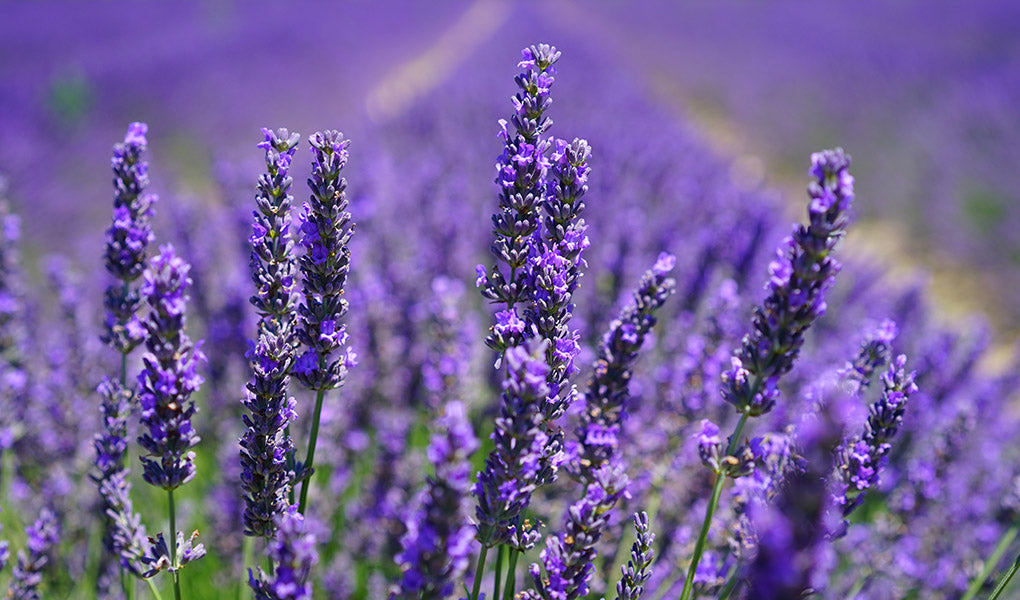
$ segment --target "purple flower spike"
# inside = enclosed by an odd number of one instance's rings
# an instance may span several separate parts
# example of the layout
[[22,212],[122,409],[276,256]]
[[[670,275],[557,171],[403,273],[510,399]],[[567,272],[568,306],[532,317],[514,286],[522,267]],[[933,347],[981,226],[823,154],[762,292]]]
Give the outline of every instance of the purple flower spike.
[[636,537],[627,566],[621,567],[622,575],[621,579],[617,586],[617,600],[638,600],[644,592],[644,585],[652,575],[651,564],[654,558],[653,542],[656,536],[651,532],[647,513],[642,512],[633,516]]
[[293,442],[286,434],[286,429],[294,418],[294,399],[286,396],[292,359],[290,349],[282,338],[266,331],[249,354],[254,377],[247,383],[246,397],[242,402],[249,412],[243,417],[247,429],[240,440],[242,473],[241,478],[245,504],[243,519],[246,535],[271,538],[275,532],[276,519],[287,510],[289,493],[293,474],[287,464],[287,457],[293,448]]
[[566,523],[562,534],[547,539],[546,548],[540,553],[545,575],[539,565],[533,563],[530,569],[535,589],[525,591],[520,597],[525,600],[571,600],[585,597],[589,591],[589,583],[594,572],[595,548],[608,524],[610,510],[625,493],[629,481],[621,467],[603,465],[592,473],[592,482],[587,485],[585,495],[567,510]]
[[744,336],[740,347],[734,354],[730,369],[723,374],[721,392],[724,399],[734,405],[738,412],[758,416],[771,411],[778,397],[777,381],[791,369],[803,343],[805,330],[826,311],[824,297],[840,268],[839,262],[830,254],[844,234],[849,220],[848,213],[853,197],[853,180],[848,171],[850,159],[840,148],[813,154],[811,174],[817,179],[807,187],[811,200],[809,207],[809,225],[795,227],[794,233],[779,246],[777,256],[769,266],[770,279],[766,287],[769,293],[763,304],[755,308],[751,332]]
[[156,196],[144,191],[148,184],[147,163],[143,158],[146,145],[147,126],[143,123],[131,123],[123,143],[114,145],[112,164],[114,175],[114,203],[112,224],[106,233],[105,263],[107,270],[118,280],[107,288],[104,303],[107,313],[103,341],[123,354],[127,354],[143,341],[144,333],[136,314],[141,301],[133,284],[145,269],[147,249],[153,238],[150,221],[153,214],[153,205],[157,200]]
[[34,524],[28,527],[25,532],[27,539],[27,551],[19,551],[17,563],[12,571],[12,578],[6,598],[10,600],[37,600],[41,598],[38,588],[42,581],[42,573],[44,569],[50,562],[50,554],[59,540],[58,522],[54,513],[49,508],[43,508]]
[[614,435],[608,438],[603,434],[619,430],[629,397],[628,390],[631,372],[646,337],[657,322],[656,314],[675,290],[675,281],[667,276],[669,270],[664,267],[674,264],[670,255],[660,256],[655,269],[645,272],[632,299],[622,310],[603,339],[584,398],[586,407],[581,416],[581,424],[576,431],[577,440],[576,457],[568,466],[572,474],[586,485],[592,481],[592,474],[603,464],[615,465],[618,460],[618,441]]
[[548,366],[545,360],[546,342],[537,341],[507,350],[506,358],[508,378],[504,381],[500,416],[496,420],[496,428],[492,436],[496,446],[486,460],[485,469],[479,473],[474,492],[478,500],[476,511],[478,541],[488,546],[504,543],[520,549],[531,548],[537,539],[533,532],[523,527],[522,516],[530,501],[532,492],[554,476],[555,465],[544,460],[548,437],[542,429],[542,407],[548,392],[547,378]]
[[266,172],[260,175],[257,185],[256,207],[250,240],[252,277],[256,292],[250,299],[260,316],[261,325],[290,344],[293,333],[294,307],[294,287],[296,268],[290,231],[292,196],[288,195],[293,180],[289,175],[289,167],[300,136],[285,129],[274,131],[262,129],[265,140],[257,146],[265,150]]
[[309,183],[312,193],[301,216],[301,242],[307,252],[299,260],[303,281],[303,301],[298,310],[300,323],[298,337],[310,356],[302,359],[302,368],[294,370],[296,379],[312,390],[335,389],[343,384],[350,366],[347,353],[343,351],[347,338],[341,322],[349,307],[344,295],[350,262],[349,242],[354,228],[345,193],[347,182],[340,174],[347,162],[349,141],[338,131],[330,130],[313,134],[308,138],[314,158],[312,174]]
[[257,574],[249,570],[249,584],[255,594],[256,600],[310,600],[312,596],[311,569],[319,561],[315,546],[315,536],[309,532],[305,520],[295,507],[291,507],[288,511],[277,517],[276,537],[269,545],[268,552],[274,566],[272,577],[259,568]]
[[197,410],[190,396],[198,389],[203,380],[197,373],[198,364],[206,359],[199,348],[193,344],[184,332],[187,289],[191,283],[188,263],[176,255],[172,246],[164,245],[145,272],[141,292],[151,308],[151,315],[145,324],[148,335],[146,346],[148,351],[143,357],[144,368],[138,376],[139,396],[144,430],[138,441],[149,454],[142,457],[145,480],[152,485],[171,491],[189,481],[194,475],[194,453],[192,449],[200,440],[192,426],[192,418]]
[[437,421],[437,432],[433,437],[427,451],[429,460],[435,468],[435,476],[429,477],[418,508],[407,522],[407,531],[401,540],[402,550],[396,559],[403,571],[399,586],[391,594],[391,598],[413,600],[420,598],[448,598],[467,567],[474,531],[470,523],[470,454],[479,447],[460,401],[446,404],[445,414]]
[[843,523],[832,533],[833,537],[841,537],[846,534],[848,523],[846,519],[860,504],[867,490],[877,485],[891,449],[891,441],[896,435],[902,422],[908,400],[918,389],[914,382],[915,373],[905,371],[906,355],[898,355],[882,377],[883,391],[880,399],[871,405],[864,433],[844,442],[836,453],[836,477],[837,481],[836,502],[842,506]]
[[[547,191],[546,172],[549,166],[546,154],[550,142],[541,136],[553,123],[544,113],[552,102],[549,92],[555,70],[552,66],[560,56],[554,47],[542,44],[525,49],[522,54],[526,57],[519,65],[524,70],[515,79],[519,90],[512,100],[516,111],[509,122],[500,120],[501,134],[505,147],[496,166],[499,191],[499,209],[492,219],[495,240],[491,248],[495,258],[506,267],[494,265],[488,274],[483,267],[477,270],[477,282],[483,296],[512,312],[517,303],[532,301],[533,290],[530,260],[539,253],[539,244],[534,235],[541,226],[540,212]],[[501,355],[510,347],[520,344],[524,336],[523,331],[496,328],[485,342]],[[568,193],[584,188],[576,176],[578,171],[568,165],[563,168],[564,177],[572,177]],[[586,177],[587,166],[580,169]]]

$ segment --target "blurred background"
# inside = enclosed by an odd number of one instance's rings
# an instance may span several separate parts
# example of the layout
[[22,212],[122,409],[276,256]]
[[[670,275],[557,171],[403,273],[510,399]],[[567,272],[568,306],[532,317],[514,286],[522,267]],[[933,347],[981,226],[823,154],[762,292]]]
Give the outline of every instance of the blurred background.
[[[165,197],[207,195],[219,165],[250,165],[249,180],[257,172],[259,128],[285,126],[303,132],[323,127],[341,128],[364,147],[372,127],[404,113],[427,93],[458,81],[479,79],[498,63],[510,77],[517,48],[542,39],[564,49],[564,70],[583,53],[604,68],[621,71],[672,118],[688,123],[749,187],[765,184],[783,191],[799,205],[805,161],[812,150],[841,144],[853,155],[859,193],[858,222],[850,242],[910,276],[929,277],[944,313],[952,318],[978,311],[991,316],[999,342],[1015,339],[1020,323],[1020,125],[1015,113],[1020,101],[1020,5],[1004,0],[965,3],[916,1],[726,2],[553,2],[549,3],[459,2],[349,2],[334,6],[303,2],[275,5],[237,2],[123,3],[5,3],[0,44],[0,168],[10,179],[12,200],[25,217],[28,252],[59,252],[90,259],[96,255],[109,208],[108,153],[130,120],[149,122],[154,186]],[[507,93],[505,88],[485,90],[485,103],[495,108]],[[585,73],[573,72],[582,94],[607,94],[585,83]],[[485,179],[495,153],[476,172]],[[557,100],[561,114],[569,113],[566,98]]]
[[[667,309],[630,388],[638,405],[624,433],[635,487],[626,515],[662,492],[663,565],[657,587],[667,594],[692,542],[686,516],[706,494],[690,428],[704,417],[731,418],[714,385],[760,296],[768,262],[792,222],[804,219],[810,153],[841,145],[853,156],[856,221],[839,252],[845,266],[784,394],[794,400],[814,376],[845,364],[866,332],[887,317],[901,324],[897,345],[918,367],[923,395],[888,490],[963,426],[970,440],[947,488],[915,485],[950,509],[985,500],[970,511],[924,513],[905,527],[868,531],[877,540],[909,530],[919,540],[909,555],[932,569],[908,570],[896,537],[874,558],[924,598],[963,589],[1008,520],[995,499],[1013,496],[1015,421],[1000,418],[1018,388],[1011,367],[1020,326],[1020,7],[1011,0],[959,3],[913,0],[613,2],[367,1],[342,2],[2,3],[0,23],[0,166],[14,211],[22,217],[22,263],[33,285],[25,323],[48,323],[28,338],[41,375],[17,442],[19,478],[0,494],[33,508],[41,497],[64,508],[69,541],[53,597],[78,597],[83,575],[98,572],[77,549],[96,532],[80,499],[95,491],[86,477],[99,415],[79,408],[109,364],[108,349],[97,347],[105,273],[100,259],[112,203],[110,153],[133,120],[147,122],[150,188],[157,193],[156,243],[173,242],[193,264],[192,337],[206,339],[210,363],[201,401],[199,476],[182,502],[183,522],[196,523],[213,551],[195,569],[190,597],[219,597],[204,581],[243,583],[237,506],[239,394],[250,371],[242,352],[254,328],[247,268],[255,181],[264,167],[260,128],[339,129],[353,140],[347,175],[353,220],[350,331],[361,363],[323,416],[323,501],[313,505],[326,547],[318,587],[377,599],[398,571],[393,561],[410,492],[421,483],[426,408],[435,408],[436,358],[452,346],[479,437],[489,432],[496,393],[491,354],[481,345],[493,311],[472,288],[476,263],[490,263],[491,215],[497,206],[493,170],[501,149],[497,120],[509,116],[521,48],[544,41],[561,49],[551,110],[554,136],[589,138],[594,150],[585,218],[592,243],[575,313],[585,366],[628,291],[662,250],[677,254],[677,299]],[[292,171],[296,206],[307,197],[308,147],[303,140]],[[155,529],[163,499],[136,480],[137,503]],[[0,512],[4,536],[17,536],[32,515]],[[616,573],[613,549],[599,573]],[[73,369],[77,390],[56,376]],[[551,490],[548,506],[558,506],[564,492]],[[652,485],[661,466],[672,476]],[[614,585],[601,574],[596,592]]]

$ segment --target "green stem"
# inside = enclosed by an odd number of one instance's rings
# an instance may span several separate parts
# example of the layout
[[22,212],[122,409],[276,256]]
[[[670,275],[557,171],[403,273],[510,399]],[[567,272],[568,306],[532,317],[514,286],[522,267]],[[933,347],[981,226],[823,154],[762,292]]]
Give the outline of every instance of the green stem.
[[[242,569],[248,568],[248,565],[252,563],[253,553],[253,537],[245,535],[242,542]],[[242,573],[237,590],[237,600],[244,600],[247,587],[246,579]]]
[[717,600],[727,600],[736,588],[740,580],[736,573],[737,569],[734,567],[734,573],[721,591]]
[[853,600],[864,588],[868,581],[870,573],[866,573],[857,580],[849,591],[847,595],[847,600]]
[[1009,585],[1013,577],[1020,568],[1020,557],[1019,555],[1000,581],[990,596],[988,600],[997,600]]
[[483,545],[479,554],[473,584],[470,600],[478,600],[480,593],[481,583],[488,551],[488,546]]
[[302,483],[298,512],[303,515],[305,514],[308,492],[310,487],[312,474],[309,472],[313,467],[316,446],[320,422],[321,412],[325,391],[324,389],[317,390],[315,406],[306,459],[302,467],[303,471],[308,472],[307,476]]
[[503,562],[506,546],[501,544],[498,549],[498,551],[495,566],[495,575],[492,600],[499,600],[499,597],[501,589],[501,579]]
[[700,533],[693,552],[691,563],[688,569],[680,600],[690,600],[695,573],[699,562],[705,548],[714,513],[717,507],[726,478],[724,472],[717,475],[709,503],[706,509],[706,513]]
[[991,573],[999,562],[1011,543],[1017,536],[1020,526],[1020,522],[1009,528],[1003,535],[997,545],[992,554],[985,563],[981,572],[971,583],[961,600],[972,600],[984,585]]
[[521,552],[511,549],[510,552],[506,583],[503,595],[503,600],[510,600],[514,599],[516,580],[516,564]]
[[[162,597],[158,589],[155,585],[151,578],[147,578],[143,580],[147,583],[147,584],[153,597],[157,600],[162,600]],[[132,588],[134,587],[132,583]]]
[[170,532],[169,531],[170,545],[171,565],[173,569],[172,576],[175,600],[181,600],[181,595],[179,579],[179,571],[177,562],[176,517],[173,490],[168,490],[168,508]]

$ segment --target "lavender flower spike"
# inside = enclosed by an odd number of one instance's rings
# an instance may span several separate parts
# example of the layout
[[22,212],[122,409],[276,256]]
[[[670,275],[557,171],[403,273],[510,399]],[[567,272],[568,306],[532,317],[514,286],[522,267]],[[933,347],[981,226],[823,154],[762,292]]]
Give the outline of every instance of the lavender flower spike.
[[133,509],[127,470],[124,464],[124,456],[127,449],[127,420],[131,411],[131,393],[107,378],[98,388],[103,400],[101,407],[103,426],[102,432],[96,435],[93,444],[96,451],[96,472],[90,476],[97,485],[104,502],[106,514],[109,520],[104,536],[104,545],[108,553],[119,558],[120,564],[131,573],[141,576],[142,571],[140,565],[148,546],[140,516]]
[[843,522],[832,534],[836,538],[844,536],[849,523],[845,519],[862,503],[865,491],[877,484],[891,446],[890,442],[898,431],[910,396],[918,390],[914,380],[915,373],[905,373],[906,355],[899,355],[882,376],[883,390],[881,398],[870,406],[868,418],[863,435],[848,440],[841,445],[836,454],[836,471],[837,483],[836,502],[842,506]]
[[274,572],[271,577],[259,567],[257,575],[249,570],[249,584],[254,592],[256,600],[312,600],[312,584],[309,579],[312,567],[318,562],[318,556],[315,550],[315,536],[309,532],[303,516],[297,512],[296,507],[292,507],[277,519],[276,538],[269,544],[268,553],[274,565]]
[[305,204],[300,222],[301,242],[307,251],[299,260],[303,281],[303,301],[299,309],[299,338],[306,351],[296,360],[294,375],[302,384],[315,391],[334,389],[342,385],[349,367],[355,363],[355,357],[352,351],[336,355],[345,346],[348,336],[341,320],[347,312],[348,302],[343,296],[350,265],[349,244],[353,229],[345,193],[347,181],[339,174],[347,163],[349,141],[338,131],[331,130],[314,134],[308,138],[314,158],[312,175],[308,183],[312,191],[310,202]]
[[547,472],[550,467],[544,459],[547,437],[542,428],[542,407],[548,392],[547,378],[548,366],[545,361],[546,341],[537,341],[509,349],[506,354],[508,376],[504,382],[501,407],[492,436],[496,446],[488,456],[484,470],[479,473],[474,491],[478,501],[476,509],[477,539],[487,548],[503,543],[522,550],[530,549],[537,540],[535,533],[523,527],[522,516],[530,501],[532,492],[552,475]]
[[263,128],[265,140],[257,146],[265,150],[266,173],[261,174],[257,184],[256,207],[252,228],[253,232],[249,239],[252,247],[250,263],[256,294],[250,299],[261,317],[260,324],[289,343],[293,334],[294,306],[294,291],[296,267],[293,255],[293,243],[290,235],[292,198],[289,194],[292,179],[289,175],[289,169],[300,135],[281,129],[275,132]]
[[815,178],[809,186],[809,224],[796,226],[792,235],[782,242],[775,258],[769,266],[770,279],[767,285],[768,295],[761,306],[755,307],[751,332],[744,336],[740,348],[731,359],[731,368],[723,374],[722,397],[743,414],[757,416],[767,413],[774,407],[778,394],[777,384],[780,377],[791,369],[802,345],[805,331],[826,309],[824,297],[841,265],[830,253],[843,236],[849,220],[848,214],[853,198],[853,178],[848,171],[851,158],[838,148],[813,154],[811,173]]
[[[539,211],[546,191],[547,149],[550,142],[541,136],[553,123],[544,113],[551,103],[550,89],[554,81],[554,64],[561,54],[553,47],[541,44],[523,49],[520,67],[524,70],[514,79],[520,91],[512,99],[515,109],[510,121],[500,120],[500,135],[506,144],[496,166],[500,194],[498,212],[492,216],[494,240],[491,250],[496,259],[506,265],[506,271],[495,264],[488,272],[482,265],[477,266],[478,283],[484,297],[507,308],[496,315],[496,324],[485,343],[501,354],[509,347],[520,344],[525,336],[524,323],[514,305],[532,300],[532,287],[529,261],[536,252],[534,234],[540,227]],[[507,126],[512,123],[514,132]]]
[[629,481],[621,466],[604,464],[591,474],[592,481],[587,486],[584,496],[567,510],[565,530],[559,535],[547,539],[547,547],[540,553],[546,576],[537,564],[531,564],[530,572],[535,588],[521,593],[522,600],[572,600],[585,597],[589,591],[588,585],[594,572],[595,548],[608,524],[611,509],[625,492]]
[[303,481],[298,509],[304,515],[313,469],[318,430],[325,391],[341,387],[346,377],[348,369],[356,364],[357,357],[351,348],[341,351],[347,343],[348,335],[342,320],[349,308],[344,293],[350,262],[349,244],[353,229],[345,193],[347,181],[339,174],[347,163],[349,142],[340,131],[331,130],[314,134],[308,138],[314,158],[311,178],[307,181],[312,192],[309,203],[305,204],[301,220],[302,243],[306,251],[299,261],[303,277],[303,301],[299,308],[300,326],[298,336],[305,351],[296,361],[292,369],[296,379],[317,393],[305,462],[296,466],[295,482]]
[[573,475],[586,484],[593,482],[593,473],[603,464],[615,465],[618,460],[618,438],[623,413],[628,397],[628,386],[632,369],[645,338],[657,322],[655,314],[675,291],[675,281],[667,276],[675,264],[675,257],[663,252],[652,268],[643,275],[631,302],[625,306],[604,337],[584,398],[586,409],[581,416],[581,423],[576,431],[577,441],[568,446],[567,453],[571,458],[568,467]]
[[26,529],[27,543],[27,552],[19,550],[17,563],[12,572],[12,578],[6,598],[10,600],[39,600],[41,597],[37,588],[42,581],[42,572],[50,560],[50,553],[59,540],[59,535],[57,518],[49,508],[43,508],[34,524]]
[[636,539],[632,547],[631,556],[627,565],[621,568],[622,574],[621,580],[617,585],[617,600],[639,600],[644,590],[644,584],[652,576],[651,564],[654,558],[654,550],[652,545],[656,536],[650,530],[649,520],[647,513],[643,512],[634,515],[634,528],[636,532]]
[[14,442],[17,407],[23,404],[29,387],[25,366],[24,343],[27,338],[24,300],[19,262],[20,218],[11,212],[6,196],[7,181],[0,176],[0,457]]
[[203,378],[197,374],[197,365],[205,359],[199,347],[193,344],[184,332],[187,289],[191,282],[188,274],[190,267],[184,260],[176,255],[172,246],[164,245],[145,273],[141,291],[151,308],[151,314],[145,325],[148,332],[147,352],[143,357],[144,368],[138,376],[139,396],[145,430],[138,440],[148,454],[142,457],[145,481],[166,490],[172,490],[191,480],[194,475],[193,447],[200,441],[190,422],[197,410],[190,396],[199,388]]
[[402,552],[396,557],[404,573],[398,586],[390,595],[390,599],[423,600],[444,600],[452,594],[455,585],[467,568],[473,530],[469,522],[470,455],[479,447],[461,402],[449,402],[438,422],[438,431],[433,437],[427,451],[429,459],[435,468],[435,475],[428,479],[420,507],[407,522],[407,532],[401,540]]
[[115,190],[112,224],[106,233],[105,266],[118,282],[107,287],[104,302],[107,312],[103,341],[125,355],[142,342],[145,332],[136,314],[141,301],[132,284],[142,273],[145,267],[147,247],[153,239],[150,221],[157,196],[145,192],[148,182],[148,163],[142,158],[146,147],[147,124],[131,123],[123,142],[115,145],[111,162],[114,175],[113,181]]
[[548,423],[559,418],[574,397],[574,389],[567,386],[569,377],[577,371],[573,361],[580,349],[578,342],[579,333],[568,326],[573,312],[573,295],[577,289],[581,275],[581,267],[585,265],[582,254],[589,245],[585,222],[580,216],[585,206],[583,197],[587,190],[588,166],[591,151],[586,141],[577,139],[568,144],[565,140],[556,140],[548,177],[546,198],[543,204],[545,214],[544,225],[545,240],[540,255],[532,261],[534,296],[532,305],[526,312],[526,320],[534,326],[539,336],[549,341],[547,360],[550,366],[549,380],[550,394],[544,409],[544,417]]
[[284,339],[265,330],[249,354],[254,375],[247,385],[246,398],[242,401],[249,412],[243,418],[247,428],[240,441],[242,474],[241,479],[245,504],[243,519],[246,535],[271,538],[276,530],[275,520],[288,508],[288,495],[293,474],[287,466],[287,457],[293,447],[292,441],[286,434],[286,428],[294,420],[294,399],[287,396],[288,372],[292,364],[292,354]]

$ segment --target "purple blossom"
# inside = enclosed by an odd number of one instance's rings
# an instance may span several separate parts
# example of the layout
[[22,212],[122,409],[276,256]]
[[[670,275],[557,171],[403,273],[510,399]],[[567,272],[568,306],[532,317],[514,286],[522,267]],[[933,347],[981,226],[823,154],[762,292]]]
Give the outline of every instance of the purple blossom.
[[316,367],[312,369],[303,356],[300,370],[295,370],[296,379],[312,390],[334,389],[342,385],[348,370],[348,354],[342,351],[347,341],[344,326],[339,322],[347,312],[348,303],[343,294],[349,272],[350,254],[349,245],[353,229],[346,196],[346,180],[339,175],[347,162],[349,141],[338,131],[330,130],[313,134],[309,141],[314,159],[312,175],[309,181],[312,194],[301,216],[301,242],[307,251],[299,260],[303,280],[303,300],[298,309],[299,319],[298,337],[307,352],[314,352]]
[[882,376],[883,390],[881,397],[870,406],[868,419],[863,434],[846,441],[841,445],[836,454],[836,502],[842,506],[843,522],[833,533],[834,538],[845,536],[848,523],[846,519],[863,501],[864,492],[877,484],[891,448],[891,441],[896,435],[902,422],[908,400],[918,389],[914,382],[915,372],[905,372],[906,356],[899,354]]
[[292,358],[290,349],[283,339],[265,330],[249,354],[253,376],[246,386],[246,395],[242,402],[248,411],[244,416],[245,431],[240,441],[241,486],[244,491],[244,505],[243,522],[246,535],[271,538],[275,531],[276,519],[288,509],[288,496],[294,474],[288,465],[288,456],[294,445],[286,430],[295,417],[295,400],[287,396],[287,391]]
[[652,575],[651,564],[654,558],[653,542],[656,536],[651,531],[647,513],[641,512],[633,516],[633,520],[636,536],[627,565],[621,567],[622,577],[616,587],[617,591],[617,600],[639,600],[644,591],[644,585]]
[[315,549],[315,536],[310,531],[304,518],[294,506],[277,517],[275,538],[269,543],[268,554],[274,566],[271,576],[259,568],[257,574],[249,570],[249,584],[253,591],[257,600],[310,600],[312,596],[311,569],[318,561],[318,555]]
[[292,179],[289,175],[290,160],[301,136],[283,129],[273,131],[263,128],[264,141],[257,146],[265,150],[266,171],[260,175],[257,184],[256,209],[253,213],[252,235],[249,239],[251,246],[251,276],[256,292],[250,299],[260,316],[261,326],[290,343],[293,331],[295,297],[293,293],[296,269],[291,236],[291,206],[294,199],[289,194]]
[[197,409],[190,397],[204,381],[197,371],[198,366],[205,358],[198,346],[194,345],[184,332],[187,290],[191,283],[188,263],[176,255],[172,245],[160,247],[160,254],[153,258],[145,273],[141,292],[152,310],[146,324],[148,335],[146,342],[147,352],[143,357],[144,368],[138,375],[139,399],[144,430],[138,441],[147,452],[142,458],[145,480],[152,485],[171,491],[194,477],[194,453],[191,449],[200,441],[192,426],[192,419]]
[[847,213],[853,198],[853,179],[848,172],[850,158],[840,148],[813,154],[811,173],[817,179],[809,185],[808,191],[812,200],[809,207],[809,225],[796,227],[793,234],[781,244],[769,269],[768,295],[763,304],[754,309],[751,332],[744,336],[740,349],[733,355],[731,368],[722,375],[722,397],[740,412],[755,417],[769,412],[774,406],[779,393],[776,385],[779,378],[791,369],[802,345],[805,331],[825,310],[824,297],[841,266],[830,253],[843,236],[849,218]]
[[435,470],[435,475],[428,478],[419,506],[406,522],[407,531],[401,540],[402,551],[395,557],[403,572],[398,588],[393,591],[390,598],[447,598],[452,594],[456,584],[466,570],[474,533],[470,520],[470,455],[479,446],[460,402],[449,402],[436,424],[437,429],[427,449],[427,455]]
[[507,377],[504,382],[500,412],[492,438],[496,446],[488,456],[484,470],[480,472],[474,490],[478,503],[476,511],[478,541],[488,546],[504,543],[522,549],[531,547],[535,540],[532,532],[523,526],[522,517],[530,502],[532,492],[553,476],[554,465],[545,461],[547,435],[542,431],[542,404],[548,393],[547,377],[548,366],[545,360],[546,342],[542,341],[512,348],[506,353]]
[[17,562],[12,571],[11,581],[6,598],[12,600],[37,600],[41,598],[38,588],[42,581],[44,570],[51,561],[51,554],[59,540],[59,533],[57,517],[49,508],[43,508],[40,512],[37,520],[25,530],[27,551],[23,550],[18,552]]
[[[551,103],[548,93],[555,70],[552,66],[560,56],[555,48],[543,44],[525,49],[522,54],[528,57],[519,64],[524,71],[515,79],[520,91],[513,98],[515,112],[509,121],[514,127],[512,134],[506,121],[500,121],[500,136],[506,144],[496,166],[499,189],[499,211],[492,217],[494,241],[491,250],[496,259],[506,267],[494,265],[488,273],[482,268],[477,271],[477,281],[484,297],[496,303],[505,305],[507,311],[513,311],[517,303],[531,301],[534,292],[530,261],[539,250],[535,235],[541,225],[540,210],[545,199],[548,162],[545,155],[550,142],[541,136],[553,123],[544,113]],[[514,329],[501,329],[497,326],[486,340],[486,344],[501,354],[522,341],[524,334]]]
[[145,191],[148,184],[147,163],[143,157],[146,146],[147,126],[143,123],[131,123],[123,143],[114,146],[111,163],[114,174],[114,203],[112,223],[106,234],[105,267],[118,280],[107,287],[104,303],[107,312],[103,340],[122,354],[127,354],[144,340],[144,331],[136,316],[141,300],[133,284],[145,269],[147,248],[153,237],[150,221],[153,214],[153,205],[157,200],[156,196]]

